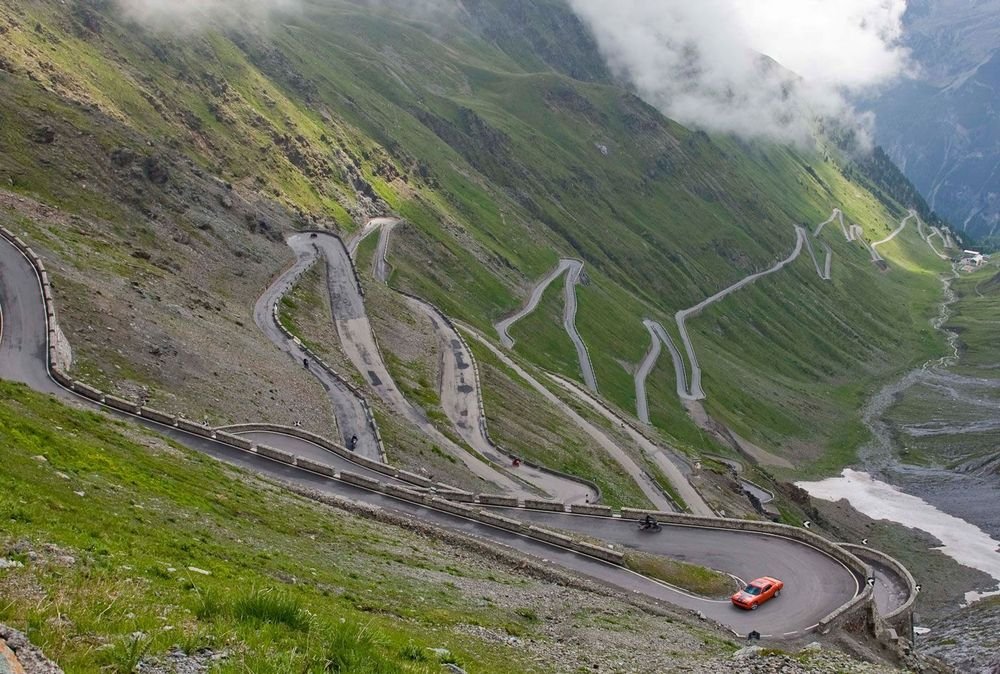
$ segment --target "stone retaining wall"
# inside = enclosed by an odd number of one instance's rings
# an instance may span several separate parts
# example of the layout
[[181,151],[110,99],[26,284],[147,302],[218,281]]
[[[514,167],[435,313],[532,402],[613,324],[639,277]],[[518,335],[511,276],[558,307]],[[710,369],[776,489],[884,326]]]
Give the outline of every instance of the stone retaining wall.
[[916,581],[907,568],[896,559],[881,551],[857,544],[840,543],[839,546],[847,550],[863,560],[867,559],[886,566],[899,576],[907,586],[908,594],[906,601],[900,606],[888,613],[879,617],[898,634],[913,642],[913,621],[914,605],[918,594]]

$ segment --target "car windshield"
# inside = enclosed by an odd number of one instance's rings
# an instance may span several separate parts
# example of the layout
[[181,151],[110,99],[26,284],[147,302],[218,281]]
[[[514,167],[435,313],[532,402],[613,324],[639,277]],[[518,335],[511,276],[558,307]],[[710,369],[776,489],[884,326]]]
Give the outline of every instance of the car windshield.
[[744,593],[755,596],[761,594],[761,589],[762,588],[750,585],[745,588]]

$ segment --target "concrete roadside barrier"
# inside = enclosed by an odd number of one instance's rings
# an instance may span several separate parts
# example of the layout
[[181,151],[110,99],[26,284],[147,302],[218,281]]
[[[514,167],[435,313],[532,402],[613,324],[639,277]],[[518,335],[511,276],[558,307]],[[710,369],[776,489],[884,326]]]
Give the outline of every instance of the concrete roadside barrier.
[[50,372],[54,380],[59,384],[64,387],[72,389],[74,383],[71,377],[64,372],[59,368],[55,367],[51,367]]
[[140,416],[165,425],[172,426],[176,425],[177,419],[174,415],[170,415],[155,409],[144,406],[140,408]]
[[395,476],[396,469],[388,465],[363,456],[358,455],[354,453],[349,453],[347,458],[357,464],[388,476]]
[[519,521],[489,512],[490,511],[477,510],[473,516],[477,520],[507,530],[522,533],[526,531],[525,525]]
[[444,498],[433,497],[428,501],[428,505],[443,511],[458,515],[475,518],[476,510],[467,506],[444,499]]
[[394,473],[394,477],[403,481],[412,483],[424,487],[432,487],[435,483],[431,480],[418,474],[413,473],[407,470],[397,469]]
[[256,454],[291,465],[296,465],[296,458],[293,454],[265,445],[258,444],[256,447]]
[[566,508],[563,502],[550,501],[546,500],[526,499],[523,502],[523,507],[527,509],[540,510],[554,512],[565,512]]
[[295,457],[295,463],[298,467],[329,477],[335,477],[336,473],[335,469],[333,466],[301,457]]
[[178,418],[176,424],[177,428],[193,434],[208,438],[212,438],[214,434],[213,428],[182,418]]
[[81,395],[97,402],[104,403],[104,393],[100,390],[78,381],[72,381],[72,389]]
[[229,433],[222,431],[216,431],[215,436],[216,440],[247,451],[252,450],[255,446],[253,442],[245,438]]
[[454,502],[463,503],[475,503],[475,495],[468,492],[451,490],[437,490],[436,495],[441,498]]
[[612,507],[606,506],[583,504],[572,504],[570,507],[570,512],[576,514],[592,515],[606,517],[612,517],[613,515]]
[[425,496],[421,493],[396,484],[388,483],[381,483],[381,491],[387,494],[409,501],[422,503]]
[[540,540],[568,548],[575,541],[572,537],[546,529],[532,525],[527,530],[531,536]]
[[381,482],[377,480],[348,471],[341,471],[339,475],[340,480],[347,483],[377,491],[383,491]]
[[115,409],[132,414],[138,414],[141,408],[137,403],[109,394],[105,396],[105,404]]
[[514,507],[518,507],[519,503],[517,498],[498,495],[482,494],[477,494],[476,500],[483,505]]
[[624,566],[625,561],[625,555],[621,552],[597,545],[582,541],[572,540],[568,545],[569,548],[575,551],[583,553],[611,563]]

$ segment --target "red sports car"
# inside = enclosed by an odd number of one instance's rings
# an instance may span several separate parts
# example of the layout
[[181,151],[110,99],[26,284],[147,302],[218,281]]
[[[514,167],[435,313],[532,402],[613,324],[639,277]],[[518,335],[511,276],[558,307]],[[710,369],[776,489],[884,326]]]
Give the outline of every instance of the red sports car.
[[755,610],[762,604],[770,599],[779,595],[783,587],[783,581],[770,577],[761,577],[751,582],[742,590],[732,595],[731,600],[735,606],[750,610]]

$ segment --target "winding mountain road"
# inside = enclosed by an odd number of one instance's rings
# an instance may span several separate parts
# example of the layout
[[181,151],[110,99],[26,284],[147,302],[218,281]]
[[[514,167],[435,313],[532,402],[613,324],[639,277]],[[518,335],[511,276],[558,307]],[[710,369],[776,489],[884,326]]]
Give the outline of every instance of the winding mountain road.
[[328,288],[333,318],[344,353],[378,396],[398,414],[412,424],[427,438],[442,450],[459,461],[473,474],[504,491],[534,496],[523,484],[457,445],[434,426],[423,413],[405,398],[386,367],[369,321],[348,249],[338,237],[325,233],[295,234],[288,239],[288,244],[297,251],[306,246],[315,246],[326,260]]
[[[754,612],[739,611],[725,601],[701,598],[593,558],[534,538],[528,534],[506,531],[425,505],[399,499],[283,463],[172,427],[102,407],[107,414],[152,429],[198,451],[230,464],[287,483],[381,507],[446,529],[483,537],[618,588],[700,612],[742,635],[753,629],[768,637],[794,636],[815,627],[817,621],[858,594],[860,579],[838,562],[816,548],[782,536],[698,526],[666,525],[658,535],[639,533],[633,521],[519,510],[517,515],[546,526],[578,531],[623,547],[678,556],[692,563],[709,566],[745,579],[768,572],[782,577],[787,587],[781,598]],[[39,279],[32,264],[11,244],[0,237],[0,307],[3,311],[3,327],[0,337],[0,377],[22,382],[34,389],[92,409],[101,407],[57,385],[48,372],[48,324]]]
[[900,223],[889,235],[882,239],[871,244],[871,249],[876,249],[880,246],[886,244],[894,239],[905,229],[907,222],[916,216],[916,211],[910,210],[907,216],[902,219]]
[[926,226],[920,217],[916,214],[918,232],[920,236],[940,259],[947,260],[951,258],[936,248],[931,240],[936,236],[940,239],[941,243],[945,248],[949,247],[949,242],[944,233],[941,229],[935,226],[931,226],[929,234],[926,230]]
[[302,363],[304,359],[311,363],[310,372],[320,383],[326,391],[331,402],[339,431],[340,443],[349,447],[352,436],[356,436],[358,441],[355,451],[361,455],[374,460],[381,460],[381,451],[373,428],[370,423],[362,400],[340,379],[318,365],[293,339],[289,339],[275,322],[275,310],[281,300],[293,287],[300,276],[319,259],[319,251],[305,234],[289,239],[289,244],[297,256],[295,263],[272,283],[257,300],[253,312],[254,322],[269,340],[298,363]]
[[[485,458],[497,465],[510,466],[512,461],[510,456],[490,440],[482,410],[482,392],[473,355],[464,340],[451,323],[437,308],[427,302],[406,294],[401,295],[414,312],[424,315],[432,325],[440,346],[441,360],[441,373],[439,384],[441,407],[461,438]],[[597,502],[598,492],[587,483],[560,475],[523,462],[514,470],[519,478],[557,500],[569,503]],[[388,246],[391,233],[399,221],[382,217],[376,225],[367,225],[361,231],[361,239],[378,231],[379,241],[373,260],[372,271],[375,278],[385,284],[389,278]]]
[[[827,243],[820,241],[826,255],[822,266],[816,255],[810,238],[818,239],[826,225],[838,220],[845,239],[850,242],[859,241],[869,252],[874,262],[885,262],[875,248],[892,240],[902,232],[910,219],[916,218],[922,227],[917,213],[911,209],[892,233],[882,240],[869,245],[865,239],[863,229],[856,224],[846,225],[840,209],[834,209],[830,217],[816,226],[811,235],[803,226],[795,225],[796,242],[791,254],[768,269],[750,275],[690,308],[676,312],[675,319],[690,366],[690,382],[682,358],[671,337],[660,324],[648,320],[644,322],[651,335],[656,334],[672,353],[677,383],[677,394],[683,400],[691,401],[704,399],[706,395],[702,385],[702,372],[695,349],[686,325],[688,319],[700,313],[703,309],[764,276],[777,272],[798,258],[804,247],[808,253],[819,278],[828,281],[832,279],[832,249]],[[651,348],[638,368],[635,377],[639,418],[648,424],[648,403],[646,399],[645,380],[655,363],[660,350]],[[947,259],[935,249],[928,236],[920,235],[936,254]]]
[[650,502],[657,508],[665,511],[674,510],[673,505],[639,465],[607,435],[585,419],[512,359],[502,350],[498,348],[488,339],[470,326],[461,325],[463,331],[489,350],[503,363],[564,414],[581,430],[589,436],[603,448],[636,483]]
[[683,398],[691,400],[700,400],[706,397],[705,393],[702,387],[702,373],[695,349],[687,329],[687,320],[691,317],[695,316],[710,305],[763,277],[777,272],[795,260],[801,253],[808,234],[802,226],[795,226],[796,242],[791,254],[768,269],[750,275],[700,302],[692,307],[676,312],[675,318],[691,369],[690,386]]
[[580,280],[583,268],[583,262],[575,259],[564,258],[559,260],[556,268],[540,280],[533,288],[525,305],[512,315],[496,323],[495,327],[502,343],[505,348],[512,349],[515,343],[509,332],[514,323],[531,314],[537,307],[545,291],[559,276],[565,272],[563,327],[573,343],[576,350],[584,382],[591,391],[598,392],[596,377],[587,347],[576,327],[577,298],[575,289]]
[[582,389],[574,382],[554,374],[548,376],[564,389],[589,406],[601,416],[622,428],[648,457],[652,459],[667,477],[673,487],[687,504],[692,514],[707,517],[715,517],[716,513],[705,501],[691,484],[672,458],[672,452],[654,443],[650,440],[627,421],[613,412],[588,392]]
[[646,380],[658,360],[661,350],[661,342],[653,326],[655,322],[645,318],[643,322],[651,338],[650,346],[634,375],[634,381],[636,393],[636,414],[640,421],[646,425],[651,424],[648,409],[648,398],[646,388]]

